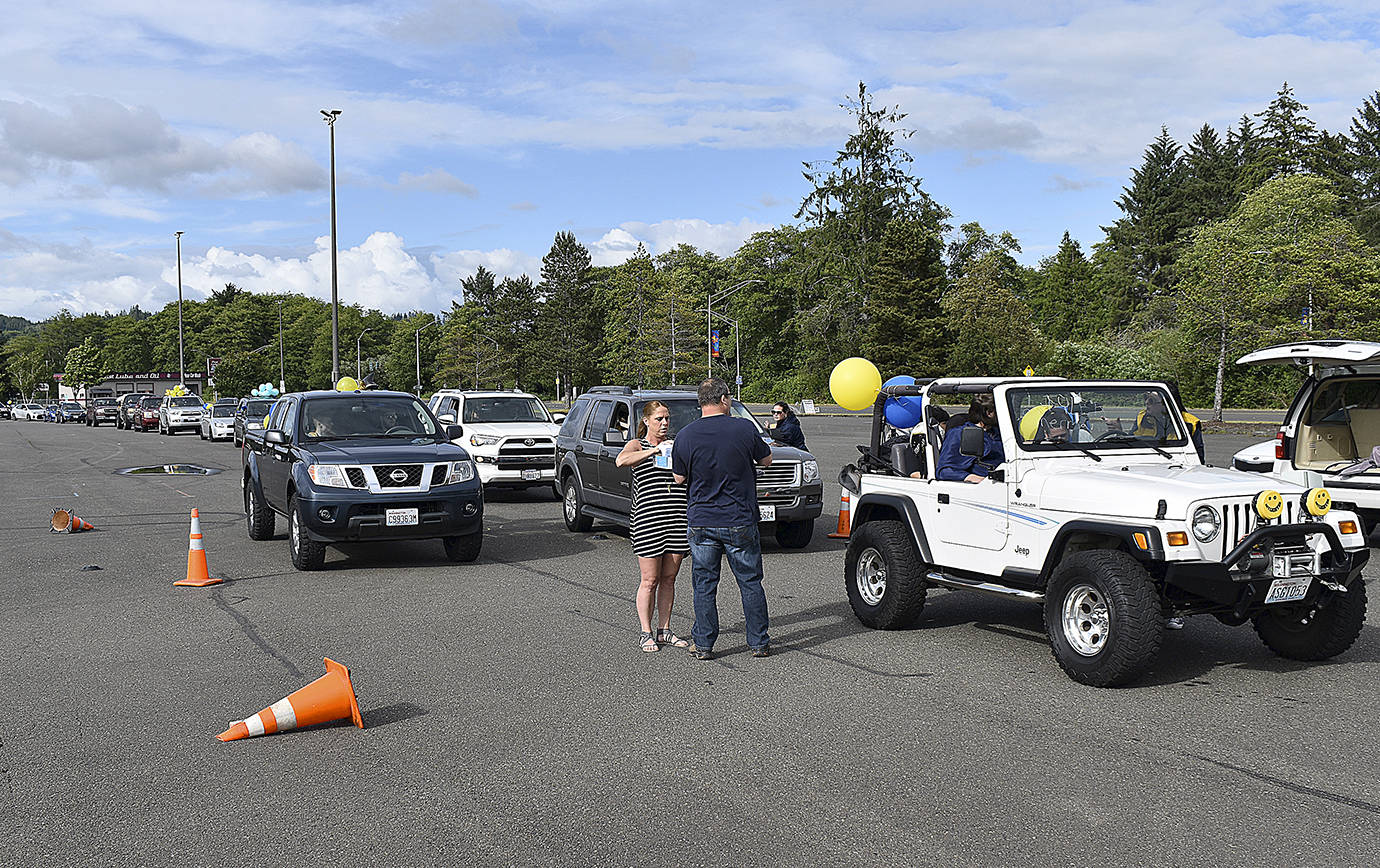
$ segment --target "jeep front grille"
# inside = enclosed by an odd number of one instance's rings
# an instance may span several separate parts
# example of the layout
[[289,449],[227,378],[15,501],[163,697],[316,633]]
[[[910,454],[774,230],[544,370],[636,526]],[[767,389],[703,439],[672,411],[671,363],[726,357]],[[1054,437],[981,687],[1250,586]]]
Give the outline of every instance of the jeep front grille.
[[762,489],[775,489],[799,486],[800,468],[799,462],[774,462],[768,467],[759,469],[757,477],[757,488]]
[[421,484],[422,464],[405,464],[403,465],[374,465],[373,470],[378,483],[381,488],[417,487]]
[[1279,518],[1267,521],[1258,518],[1250,501],[1221,504],[1223,522],[1220,555],[1223,559],[1233,549],[1248,535],[1261,526],[1270,525],[1291,524],[1302,519],[1301,505],[1292,500],[1286,500],[1283,512]]

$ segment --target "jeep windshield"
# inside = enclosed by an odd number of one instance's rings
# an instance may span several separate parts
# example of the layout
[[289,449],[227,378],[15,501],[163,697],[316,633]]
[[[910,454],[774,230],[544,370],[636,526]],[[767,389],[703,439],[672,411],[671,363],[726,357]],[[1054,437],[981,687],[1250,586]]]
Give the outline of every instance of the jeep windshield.
[[[655,399],[668,406],[670,413],[670,437],[672,438],[687,425],[702,417],[697,398]],[[760,423],[744,405],[735,400],[732,402],[731,416],[750,420],[760,435],[764,433]],[[643,408],[647,401],[637,403],[634,409],[634,421],[640,420]]]
[[438,428],[427,408],[415,399],[393,396],[348,395],[339,397],[316,398],[303,403],[301,430],[306,439],[325,440],[359,438],[420,438],[435,439],[438,435]]
[[1006,392],[1010,415],[1017,428],[1016,439],[1022,451],[1085,451],[1091,449],[1148,448],[1185,445],[1188,441],[1182,419],[1172,408],[1174,404],[1167,391],[1160,387],[1096,386],[1047,386],[1038,388],[1013,388]]
[[502,423],[551,422],[551,418],[540,400],[530,397],[512,396],[514,397],[466,397],[463,407],[462,423]]

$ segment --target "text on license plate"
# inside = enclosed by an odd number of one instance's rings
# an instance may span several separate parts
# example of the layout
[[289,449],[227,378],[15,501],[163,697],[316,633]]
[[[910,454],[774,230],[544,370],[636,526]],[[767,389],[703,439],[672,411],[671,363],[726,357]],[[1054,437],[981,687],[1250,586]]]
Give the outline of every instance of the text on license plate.
[[394,526],[414,526],[419,524],[419,510],[416,508],[407,508],[403,509],[390,509],[386,510],[386,525],[391,527]]
[[1312,577],[1307,576],[1293,578],[1277,579],[1272,582],[1263,603],[1268,604],[1301,600],[1306,596],[1312,581]]
[[776,521],[776,506],[774,505],[760,505],[760,521]]
[[536,469],[524,469],[521,474],[521,478],[528,481],[540,479],[540,471]]

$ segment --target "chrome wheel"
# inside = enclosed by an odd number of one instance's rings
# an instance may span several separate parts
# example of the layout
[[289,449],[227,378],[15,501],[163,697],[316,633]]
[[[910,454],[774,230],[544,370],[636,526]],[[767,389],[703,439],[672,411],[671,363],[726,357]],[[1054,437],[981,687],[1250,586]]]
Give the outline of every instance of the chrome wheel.
[[1062,610],[1062,623],[1064,636],[1071,648],[1080,655],[1088,657],[1094,656],[1101,652],[1105,646],[1110,627],[1111,611],[1107,598],[1100,589],[1088,584],[1079,584],[1069,590],[1064,599]]
[[886,564],[880,552],[874,548],[867,548],[862,552],[857,561],[855,581],[859,595],[866,604],[873,606],[880,604],[886,592],[887,574]]
[[564,495],[564,507],[565,517],[568,524],[573,524],[579,519],[578,512],[579,507],[578,498],[578,494],[573,483],[567,486]]
[[294,553],[299,552],[301,543],[299,521],[296,508],[289,511],[289,523],[290,545],[291,549]]

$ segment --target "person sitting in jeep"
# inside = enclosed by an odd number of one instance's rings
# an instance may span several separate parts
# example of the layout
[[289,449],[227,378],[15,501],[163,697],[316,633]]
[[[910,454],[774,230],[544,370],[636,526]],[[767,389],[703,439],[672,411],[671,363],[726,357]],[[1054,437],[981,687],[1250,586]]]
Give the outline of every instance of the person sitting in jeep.
[[[974,398],[970,405],[967,423],[961,426],[950,426],[947,431],[936,464],[936,478],[940,480],[976,483],[984,481],[992,470],[1006,461],[997,426],[994,398],[990,395],[981,395]],[[965,456],[960,452],[961,431],[970,426],[980,427],[985,433],[983,455],[979,457]]]

